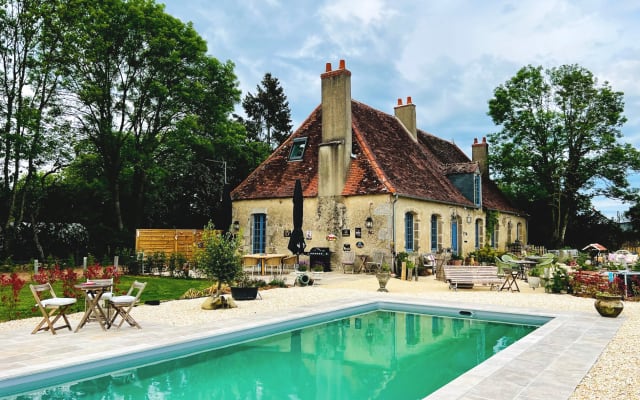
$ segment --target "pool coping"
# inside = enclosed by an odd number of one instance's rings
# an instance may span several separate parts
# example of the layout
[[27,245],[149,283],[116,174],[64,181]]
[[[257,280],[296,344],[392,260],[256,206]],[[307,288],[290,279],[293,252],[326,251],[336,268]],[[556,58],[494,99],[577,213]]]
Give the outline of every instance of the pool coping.
[[[287,324],[302,318],[313,318],[347,309],[381,307],[385,304],[415,305],[430,307],[442,307],[457,310],[474,310],[492,313],[511,313],[553,318],[548,323],[430,395],[427,399],[564,399],[570,396],[622,324],[623,318],[607,319],[585,312],[553,312],[529,309],[506,310],[501,306],[411,298],[389,295],[382,298],[333,300],[316,305],[312,308],[300,307],[289,310],[286,315],[277,312],[225,321],[224,326],[205,326],[194,332],[194,327],[146,327],[142,330],[123,330],[107,337],[80,335],[73,336],[73,344],[66,340],[62,349],[57,349],[51,356],[30,360],[16,360],[11,368],[3,368],[0,372],[0,396],[7,393],[7,388],[48,377],[50,373],[63,368],[82,368],[88,363],[111,360],[174,345],[188,345],[192,342],[244,332],[259,332],[269,325]],[[44,346],[51,341],[44,339]],[[92,351],[86,351],[88,345]],[[62,356],[53,356],[62,352]]]

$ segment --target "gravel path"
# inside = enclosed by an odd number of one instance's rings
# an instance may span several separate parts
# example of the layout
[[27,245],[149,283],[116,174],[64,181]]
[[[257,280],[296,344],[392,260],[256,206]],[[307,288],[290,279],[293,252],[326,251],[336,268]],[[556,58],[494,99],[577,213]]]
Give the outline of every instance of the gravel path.
[[[336,299],[384,298],[385,294],[376,292],[377,282],[374,276],[330,273],[315,287],[294,287],[261,291],[262,301],[237,302],[238,308],[218,311],[204,311],[199,308],[204,299],[182,300],[162,303],[161,307],[141,306],[136,308],[135,318],[143,324],[145,319],[176,326],[198,326],[205,323],[211,323],[213,312],[217,323],[242,316],[258,315],[266,311],[280,311],[286,314],[287,308],[308,306]],[[625,301],[625,309],[619,318],[623,318],[624,322],[621,328],[575,391],[571,399],[640,399],[640,376],[638,369],[640,358],[637,350],[640,346],[640,303]],[[540,289],[533,291],[520,281],[521,293],[515,293],[490,291],[482,287],[471,290],[450,291],[444,283],[436,281],[431,277],[421,277],[417,283],[392,279],[386,288],[396,295],[433,300],[456,301],[479,304],[503,305],[513,310],[519,308],[578,311],[595,313],[592,299],[563,295],[546,294]],[[39,318],[0,323],[0,333],[30,331]],[[75,314],[70,317],[74,327],[82,315]]]

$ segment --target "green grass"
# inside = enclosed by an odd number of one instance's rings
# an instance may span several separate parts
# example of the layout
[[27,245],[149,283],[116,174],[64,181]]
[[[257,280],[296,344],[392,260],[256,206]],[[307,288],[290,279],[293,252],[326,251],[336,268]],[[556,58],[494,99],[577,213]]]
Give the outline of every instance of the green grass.
[[[158,300],[162,301],[179,299],[188,289],[193,288],[197,290],[201,290],[210,287],[213,281],[200,279],[180,279],[167,277],[149,276],[133,276],[125,275],[120,277],[115,289],[116,294],[125,294],[134,280],[148,283],[141,297],[142,302],[149,300]],[[29,283],[26,283],[19,293],[19,299],[13,319],[19,319],[28,318],[42,315],[35,307],[34,309],[35,301],[29,287]],[[9,311],[6,301],[0,302],[0,322],[9,320]],[[72,312],[84,311],[84,294],[79,289],[77,295],[78,301]],[[63,296],[62,282],[55,282],[53,285],[56,294],[61,297]],[[9,294],[10,288],[4,288],[3,294]]]

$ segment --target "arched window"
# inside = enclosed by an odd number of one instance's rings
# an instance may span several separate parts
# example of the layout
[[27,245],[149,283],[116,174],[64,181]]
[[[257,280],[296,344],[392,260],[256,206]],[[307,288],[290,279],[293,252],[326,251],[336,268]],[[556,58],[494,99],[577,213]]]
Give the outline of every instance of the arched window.
[[418,243],[419,235],[418,222],[415,214],[411,212],[407,212],[405,215],[405,251],[408,252],[418,251],[419,246]]
[[478,249],[483,247],[484,245],[484,224],[482,219],[476,219],[475,224],[474,235],[475,233],[475,248]]
[[441,221],[438,215],[434,214],[431,216],[430,227],[430,249],[432,253],[438,252],[442,247],[442,230]]

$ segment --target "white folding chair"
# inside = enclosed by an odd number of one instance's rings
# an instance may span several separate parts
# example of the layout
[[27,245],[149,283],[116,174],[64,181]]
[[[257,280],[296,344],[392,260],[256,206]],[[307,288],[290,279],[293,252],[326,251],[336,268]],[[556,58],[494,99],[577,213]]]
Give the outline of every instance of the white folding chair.
[[[30,288],[36,302],[36,305],[43,315],[43,319],[41,321],[31,333],[34,334],[41,330],[50,330],[52,334],[56,334],[56,330],[66,328],[72,331],[71,326],[66,314],[67,309],[72,305],[76,303],[77,299],[73,298],[57,297],[50,283],[36,285],[30,284]],[[55,324],[61,317],[66,324],[55,327]]]
[[134,281],[131,286],[126,295],[112,297],[108,300],[109,306],[114,309],[114,314],[110,321],[110,326],[113,326],[115,321],[119,315],[122,319],[117,327],[120,328],[125,320],[130,326],[134,326],[140,329],[141,327],[130,314],[133,307],[137,304],[144,289],[147,283],[143,282]]
[[351,272],[354,273],[355,267],[355,256],[356,256],[354,251],[343,251],[342,255],[342,259],[341,261],[343,273],[346,273],[347,267],[351,268]]

